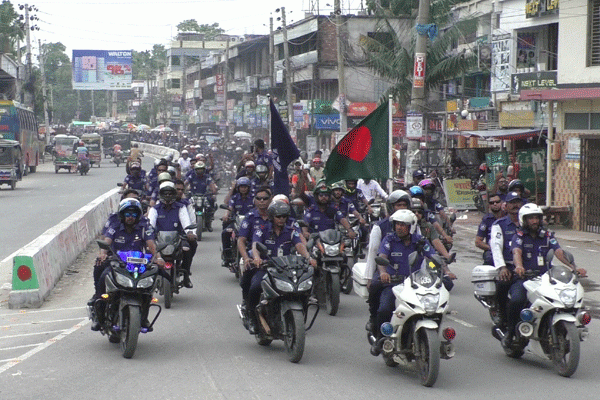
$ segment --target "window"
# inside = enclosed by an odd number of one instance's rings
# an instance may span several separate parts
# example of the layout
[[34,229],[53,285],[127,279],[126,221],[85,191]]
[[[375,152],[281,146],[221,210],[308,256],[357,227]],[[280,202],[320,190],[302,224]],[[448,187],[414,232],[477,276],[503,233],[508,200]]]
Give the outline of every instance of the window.
[[385,47],[390,50],[394,50],[394,39],[391,33],[387,32],[380,31],[378,32],[369,32],[368,31],[367,36],[375,40]]
[[565,113],[565,121],[564,130],[600,130],[600,113]]
[[170,88],[175,89],[179,89],[181,87],[180,84],[180,79],[172,79],[171,82]]
[[171,56],[171,65],[173,66],[177,66],[181,65],[180,61],[180,57],[178,56]]
[[588,32],[589,30],[588,39],[588,66],[596,66],[600,65],[600,0],[590,0],[589,7],[589,25]]

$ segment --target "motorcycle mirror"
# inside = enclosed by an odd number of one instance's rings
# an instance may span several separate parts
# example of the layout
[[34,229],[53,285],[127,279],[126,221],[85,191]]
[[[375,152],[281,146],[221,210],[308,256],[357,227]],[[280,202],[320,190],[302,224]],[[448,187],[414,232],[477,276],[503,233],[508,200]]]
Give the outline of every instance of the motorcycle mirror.
[[266,246],[262,243],[257,243],[256,245],[261,257],[264,258],[268,257],[267,256],[268,250]]
[[102,250],[106,250],[109,251],[111,250],[111,248],[110,244],[103,240],[97,240],[97,243]]
[[375,202],[375,198],[372,198],[372,199],[368,201],[369,206],[370,205],[374,203]]
[[431,260],[435,266],[435,267],[439,269],[440,268],[444,265],[444,262],[441,256],[437,254],[435,254],[431,256]]
[[303,220],[298,220],[296,221],[301,228],[305,227],[308,228],[308,224]]
[[225,210],[229,210],[229,207],[228,206],[224,204],[220,204],[219,207],[220,208]]
[[457,217],[456,214],[457,213],[451,213],[449,219],[452,222],[450,223],[454,223],[455,222]]
[[[550,264],[554,257],[554,249],[550,249],[546,255],[546,257],[545,258],[547,263]],[[572,255],[571,256],[572,258]]]
[[122,182],[118,182],[117,185],[119,187],[123,187],[123,183]]
[[408,261],[410,266],[412,266],[416,263],[418,255],[418,251],[417,253],[416,251],[409,254]]
[[313,240],[312,238],[308,240],[306,244],[307,249],[311,249],[314,245],[314,238]]
[[375,260],[376,264],[383,266],[387,266],[391,263],[390,262],[388,259],[378,256],[379,257],[375,257]]

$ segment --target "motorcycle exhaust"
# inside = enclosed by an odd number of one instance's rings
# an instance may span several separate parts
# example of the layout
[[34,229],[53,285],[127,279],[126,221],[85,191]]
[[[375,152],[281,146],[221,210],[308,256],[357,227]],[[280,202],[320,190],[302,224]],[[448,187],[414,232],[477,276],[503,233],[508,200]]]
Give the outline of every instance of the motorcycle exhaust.
[[384,340],[382,347],[383,352],[388,353],[389,353],[393,352],[394,348],[394,344],[392,339],[387,338],[387,339]]
[[440,353],[441,358],[444,359],[450,359],[454,357],[455,355],[455,348],[454,344],[449,342],[446,342],[441,344]]

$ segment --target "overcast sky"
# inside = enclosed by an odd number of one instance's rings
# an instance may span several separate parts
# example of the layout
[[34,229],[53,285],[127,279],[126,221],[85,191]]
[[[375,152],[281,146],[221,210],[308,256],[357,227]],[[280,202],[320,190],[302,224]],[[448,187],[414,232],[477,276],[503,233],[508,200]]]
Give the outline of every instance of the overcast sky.
[[[276,19],[280,14],[274,12],[278,7],[285,6],[288,24],[302,19],[305,11],[318,5],[321,15],[328,15],[332,10],[333,0],[153,0],[33,0],[29,4],[37,7],[40,11],[31,13],[37,15],[40,30],[32,33],[33,54],[37,57],[38,39],[44,42],[62,42],[67,48],[67,54],[71,57],[73,49],[112,50],[121,50],[132,49],[138,51],[151,49],[154,43],[166,45],[177,33],[176,24],[188,19],[196,19],[199,24],[211,24],[217,22],[229,34],[235,35],[252,34],[269,34],[269,18],[272,12],[277,27]],[[344,13],[361,8],[361,0],[341,0]],[[19,2],[11,0],[17,11]]]

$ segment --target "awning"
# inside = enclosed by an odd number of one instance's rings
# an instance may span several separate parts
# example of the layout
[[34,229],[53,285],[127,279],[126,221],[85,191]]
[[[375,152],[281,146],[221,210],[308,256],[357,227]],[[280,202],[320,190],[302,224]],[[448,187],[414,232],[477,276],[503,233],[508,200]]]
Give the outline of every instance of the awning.
[[452,132],[451,134],[455,136],[476,136],[485,139],[510,140],[519,140],[526,139],[530,137],[534,137],[540,135],[545,129],[535,128],[537,129],[505,129],[489,130],[467,131]]
[[547,101],[552,100],[561,101],[583,99],[597,99],[600,95],[600,87],[584,87],[580,88],[566,88],[554,89],[532,90],[520,90],[520,100],[538,100]]

